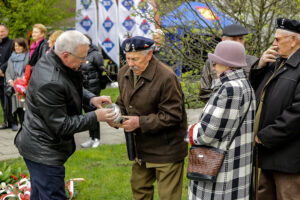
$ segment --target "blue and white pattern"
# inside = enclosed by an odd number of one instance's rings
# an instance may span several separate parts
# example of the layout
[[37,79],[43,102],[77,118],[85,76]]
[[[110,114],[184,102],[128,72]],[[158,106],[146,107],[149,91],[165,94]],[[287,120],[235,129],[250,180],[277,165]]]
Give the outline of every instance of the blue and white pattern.
[[251,99],[252,99],[251,105],[239,132],[230,147],[228,153],[225,158],[215,183],[203,181],[189,181],[189,200],[249,200],[252,168],[252,163],[253,141],[254,135],[253,130],[256,106],[255,95],[243,69],[238,69],[221,75],[220,80],[222,84],[218,91],[212,96],[204,108],[199,121],[193,128],[191,142],[198,145],[206,145],[211,146],[225,150],[228,143],[235,132],[240,122],[247,110]]
[[98,39],[97,36],[97,18],[96,5],[95,0],[76,0],[76,21],[75,28],[76,30],[88,35],[91,37],[93,44],[97,44]]

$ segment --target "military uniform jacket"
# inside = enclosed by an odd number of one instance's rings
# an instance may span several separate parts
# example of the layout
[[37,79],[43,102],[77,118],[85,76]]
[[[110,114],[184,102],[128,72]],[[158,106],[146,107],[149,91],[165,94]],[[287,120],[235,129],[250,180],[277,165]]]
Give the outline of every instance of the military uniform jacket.
[[168,163],[182,161],[187,154],[187,143],[183,142],[187,127],[187,119],[184,104],[184,98],[180,83],[174,72],[167,66],[153,56],[147,68],[141,75],[135,87],[133,87],[133,74],[127,65],[123,66],[118,75],[118,80],[120,93],[117,102],[121,109],[122,115],[139,116],[140,128],[134,130],[137,154],[138,158],[145,162],[158,163]]
[[[259,167],[266,170],[274,170],[289,173],[300,173],[300,131],[299,127],[300,123],[300,49],[299,49],[288,59],[287,59],[284,65],[275,75],[266,88],[263,106],[261,113],[258,134],[259,139],[262,141],[263,145],[259,145],[258,153],[259,163]],[[274,71],[280,64],[282,59],[278,59],[276,63],[269,63],[266,67],[251,70],[250,77],[253,88],[256,90],[256,95],[258,101],[259,99],[263,88],[267,81],[272,75]]]

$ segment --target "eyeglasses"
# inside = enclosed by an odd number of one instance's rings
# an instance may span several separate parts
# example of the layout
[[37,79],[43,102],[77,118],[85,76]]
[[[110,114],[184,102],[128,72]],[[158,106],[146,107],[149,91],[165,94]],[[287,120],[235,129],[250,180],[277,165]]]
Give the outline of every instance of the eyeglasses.
[[86,56],[84,57],[80,57],[70,52],[66,52],[69,54],[80,60],[82,62],[86,60]]
[[291,36],[293,35],[284,35],[286,36],[274,37],[274,39],[277,43],[278,42],[282,39],[280,38],[286,38]]

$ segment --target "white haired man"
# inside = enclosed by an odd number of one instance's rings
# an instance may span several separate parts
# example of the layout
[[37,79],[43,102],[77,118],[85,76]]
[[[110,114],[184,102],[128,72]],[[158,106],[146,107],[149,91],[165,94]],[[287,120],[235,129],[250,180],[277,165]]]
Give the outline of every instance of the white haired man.
[[[101,109],[101,103],[111,103],[111,98],[106,96],[98,97],[82,88],[81,73],[78,69],[84,61],[88,51],[90,42],[83,34],[77,31],[67,31],[61,35],[56,41],[55,46],[55,50],[46,55],[41,58],[33,70],[28,88],[26,103],[26,110],[24,122],[22,127],[15,139],[15,143],[20,153],[23,157],[29,170],[31,181],[31,199],[37,199],[48,200],[52,199],[61,200],[66,200],[64,185],[65,170],[64,164],[75,150],[74,134],[83,131],[88,130],[91,126],[99,121],[110,121],[115,119],[115,114],[109,109]],[[86,104],[92,104],[100,109],[82,115],[82,102]]]
[[131,186],[134,200],[149,200],[153,199],[154,189],[153,185],[156,180],[159,195],[159,199],[170,200],[181,200],[183,178],[184,158],[187,154],[187,145],[184,141],[184,137],[187,129],[187,118],[184,106],[184,102],[183,93],[179,81],[175,74],[169,67],[162,63],[152,55],[152,50],[153,40],[139,36],[136,36],[125,40],[122,44],[122,48],[126,53],[126,57],[127,65],[123,66],[119,72],[118,77],[120,96],[116,99],[122,113],[126,119],[120,127],[124,128],[125,132],[132,132],[135,139],[136,158],[132,166]]
[[250,72],[250,81],[256,93],[258,107],[255,119],[255,125],[254,132],[256,136],[255,140],[258,144],[257,154],[258,166],[261,170],[261,175],[259,181],[257,199],[261,200],[274,199],[300,199],[300,137],[299,133],[300,115],[300,21],[281,18],[277,19],[276,28],[273,45],[263,53],[257,67]]

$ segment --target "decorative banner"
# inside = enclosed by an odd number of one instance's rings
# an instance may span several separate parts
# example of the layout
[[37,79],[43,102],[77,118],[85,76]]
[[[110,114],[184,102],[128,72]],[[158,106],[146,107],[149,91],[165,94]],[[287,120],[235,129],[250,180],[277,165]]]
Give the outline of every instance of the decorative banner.
[[152,32],[155,28],[155,27],[154,23],[150,22],[149,22],[148,18],[151,17],[149,13],[153,10],[153,6],[152,5],[151,0],[119,0],[119,31],[120,42],[123,42],[126,38],[136,36],[142,36],[153,39],[152,38]]
[[93,42],[93,44],[97,44],[98,39],[97,34],[97,13],[95,0],[76,0],[76,14],[77,12],[76,18],[76,22],[75,29],[81,32],[90,36]]
[[119,33],[118,26],[118,11],[117,7],[116,0],[99,0],[98,2],[99,16],[98,33],[99,43],[107,55],[119,66],[119,38],[118,31]]
[[149,21],[149,19],[153,19],[154,20],[153,6],[151,2],[151,0],[135,0],[136,10],[136,22],[138,27],[137,32],[136,34],[142,36],[153,39],[152,38],[152,32],[155,28],[155,24],[151,21]]

